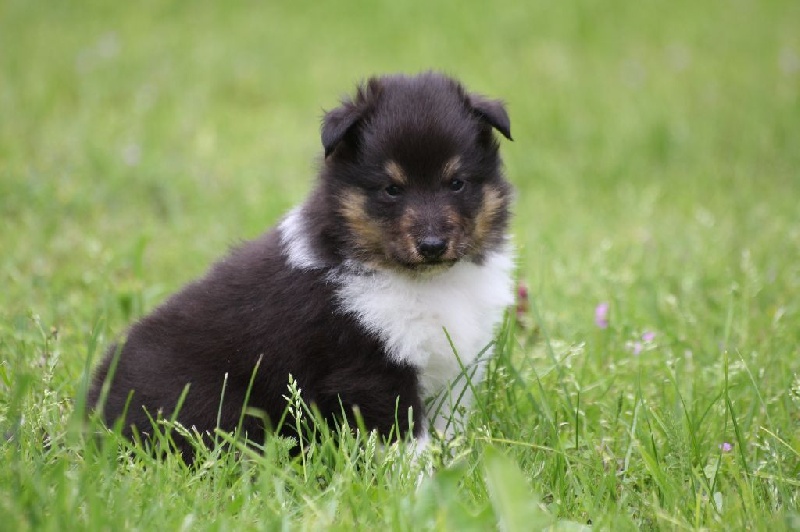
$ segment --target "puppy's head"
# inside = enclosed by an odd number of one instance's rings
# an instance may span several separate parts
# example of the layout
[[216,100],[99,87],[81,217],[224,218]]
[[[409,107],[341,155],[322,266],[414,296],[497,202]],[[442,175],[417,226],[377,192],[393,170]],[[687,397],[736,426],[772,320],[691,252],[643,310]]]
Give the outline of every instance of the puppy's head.
[[418,273],[444,269],[462,260],[480,262],[486,254],[503,244],[508,217],[511,188],[503,176],[494,129],[511,140],[509,118],[501,102],[467,93],[458,82],[435,73],[427,73],[415,77],[391,76],[370,79],[358,89],[356,95],[325,115],[322,130],[325,159],[322,177],[325,194],[332,206],[340,254],[345,258],[370,268]]

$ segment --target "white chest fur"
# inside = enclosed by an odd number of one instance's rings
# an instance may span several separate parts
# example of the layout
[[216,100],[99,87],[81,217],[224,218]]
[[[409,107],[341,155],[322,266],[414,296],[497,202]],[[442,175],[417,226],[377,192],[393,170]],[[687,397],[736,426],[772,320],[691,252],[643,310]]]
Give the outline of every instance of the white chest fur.
[[[513,262],[510,252],[498,252],[489,255],[482,265],[464,262],[434,276],[417,278],[389,272],[378,272],[368,275],[345,274],[338,277],[337,295],[342,308],[355,315],[364,327],[383,341],[391,358],[396,362],[409,364],[419,369],[422,389],[426,398],[435,395],[462,371],[458,360],[467,368],[471,365],[492,340],[495,329],[502,318],[504,309],[513,302],[512,272]],[[453,351],[453,346],[458,354],[458,359]]]
[[[511,251],[504,250],[488,255],[482,265],[464,262],[435,275],[415,277],[389,272],[355,273],[345,267],[331,275],[329,280],[337,285],[336,294],[340,308],[356,317],[363,327],[383,342],[391,360],[417,367],[424,399],[433,398],[428,415],[436,429],[450,436],[462,425],[460,406],[467,406],[471,395],[466,387],[466,379],[459,379],[462,363],[474,385],[483,377],[482,362],[488,358],[486,352],[506,307],[514,303],[512,273],[514,264]],[[302,270],[323,269],[324,265],[318,258],[306,235],[305,218],[300,207],[287,214],[280,226],[281,240],[289,266]]]

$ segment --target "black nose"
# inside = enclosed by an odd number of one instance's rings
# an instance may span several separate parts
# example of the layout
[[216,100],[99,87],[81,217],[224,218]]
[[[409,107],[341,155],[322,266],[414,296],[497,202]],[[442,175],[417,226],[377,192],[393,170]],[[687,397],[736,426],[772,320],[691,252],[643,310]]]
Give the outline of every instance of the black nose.
[[445,251],[447,246],[447,241],[443,238],[432,236],[428,236],[420,240],[417,245],[419,253],[426,259],[430,260],[439,258]]

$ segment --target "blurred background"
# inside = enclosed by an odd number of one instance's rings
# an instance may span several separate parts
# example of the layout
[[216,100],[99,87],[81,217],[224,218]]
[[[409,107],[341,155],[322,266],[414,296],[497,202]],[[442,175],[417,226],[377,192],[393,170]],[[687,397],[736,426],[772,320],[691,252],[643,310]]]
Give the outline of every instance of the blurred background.
[[[23,529],[87,525],[179,527],[195,524],[222,527],[246,512],[253,527],[299,518],[310,529],[321,508],[365,528],[418,522],[446,511],[469,519],[472,505],[491,524],[481,472],[487,433],[521,468],[527,481],[554,515],[615,530],[646,528],[796,529],[800,459],[800,62],[800,2],[795,0],[495,1],[180,1],[0,0],[0,435],[0,514]],[[81,418],[68,423],[88,368],[127,325],[204,271],[232,245],[265,231],[311,189],[322,154],[318,128],[322,114],[369,75],[438,69],[461,79],[470,90],[507,101],[514,142],[501,142],[508,176],[516,188],[513,227],[523,293],[516,335],[501,335],[501,350],[461,448],[466,461],[434,479],[439,498],[414,507],[414,482],[399,491],[389,476],[350,485],[306,483],[305,459],[293,500],[286,505],[284,484],[254,492],[237,470],[226,492],[223,460],[206,474],[167,476],[157,463],[115,474],[124,461],[84,453]],[[320,471],[337,475],[323,459]]]
[[74,375],[82,369],[81,350],[94,323],[103,316],[112,335],[196,275],[239,240],[260,234],[310,190],[320,158],[319,125],[321,115],[369,74],[437,69],[458,77],[472,90],[507,101],[515,142],[502,142],[508,176],[517,188],[514,229],[520,260],[520,278],[529,287],[542,321],[554,336],[578,341],[593,329],[592,313],[598,301],[611,301],[612,323],[623,327],[652,326],[667,330],[673,345],[716,348],[732,294],[742,294],[742,342],[778,319],[797,340],[800,245],[800,25],[800,2],[774,0],[638,2],[581,0],[573,2],[361,1],[113,2],[4,0],[0,5],[0,316],[11,330],[27,329],[31,316],[64,335]]

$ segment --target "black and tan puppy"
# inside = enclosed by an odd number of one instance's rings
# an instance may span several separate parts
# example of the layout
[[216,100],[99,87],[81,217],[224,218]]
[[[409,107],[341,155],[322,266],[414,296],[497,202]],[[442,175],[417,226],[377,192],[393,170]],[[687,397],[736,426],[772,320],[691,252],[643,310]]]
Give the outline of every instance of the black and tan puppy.
[[[236,428],[253,378],[247,406],[265,412],[274,423],[285,413],[288,376],[294,376],[305,400],[332,422],[357,407],[366,426],[388,436],[394,427],[425,441],[430,424],[452,433],[455,404],[467,397],[461,367],[468,367],[473,383],[482,378],[481,354],[489,344],[506,307],[512,302],[512,259],[506,232],[511,188],[503,176],[494,129],[510,139],[509,117],[501,103],[468,93],[457,81],[432,72],[412,77],[392,76],[373,78],[359,88],[355,96],[325,115],[321,133],[325,156],[316,186],[305,202],[290,212],[275,229],[233,251],[198,281],[193,282],[130,328],[123,345],[110,349],[94,377],[88,400],[110,424],[121,418],[131,394],[123,427],[147,434],[158,412],[170,418],[185,387],[190,386],[176,420],[201,432]],[[266,427],[260,418],[245,416],[243,427],[251,441],[264,439]],[[108,378],[106,401],[100,406],[101,389]],[[118,351],[118,362],[111,377],[109,369]],[[426,399],[438,399],[426,413]],[[191,460],[191,448],[181,450]]]

